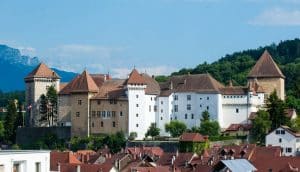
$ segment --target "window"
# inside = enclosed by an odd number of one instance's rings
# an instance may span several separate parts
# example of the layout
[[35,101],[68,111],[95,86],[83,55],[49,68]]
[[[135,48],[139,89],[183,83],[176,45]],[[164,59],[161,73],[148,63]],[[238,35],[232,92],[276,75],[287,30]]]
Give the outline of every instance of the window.
[[151,102],[153,98],[151,96],[150,100],[151,98]]
[[161,120],[163,120],[163,117],[161,117]]
[[97,111],[97,117],[100,117],[101,115],[101,111]]
[[102,118],[105,118],[106,116],[106,111],[102,111],[101,114]]
[[292,148],[288,147],[287,146],[286,151],[287,153],[291,153],[292,152]]
[[207,100],[209,100],[209,97],[207,97]]
[[187,95],[187,99],[188,101],[191,100],[191,95]]
[[19,163],[14,163],[13,166],[13,172],[21,172],[20,165]]
[[279,143],[283,142],[282,141],[281,137],[280,139],[279,137]]
[[191,114],[191,119],[194,119],[194,114]]
[[151,112],[151,105],[149,105],[149,112]]
[[200,97],[200,100],[202,100],[202,97]]
[[284,135],[285,134],[285,130],[281,130],[281,134]]
[[99,100],[97,100],[97,104],[100,105],[101,103],[101,101]]
[[100,124],[101,126],[102,128],[104,124],[103,125],[103,121],[102,120]]
[[48,84],[46,87],[46,90],[48,90],[50,86]]
[[200,108],[202,108],[202,105],[200,103]]
[[95,117],[96,115],[96,111],[92,111],[92,117]]
[[111,111],[107,111],[107,117],[110,118],[111,116]]
[[93,121],[91,125],[92,125],[93,128],[94,126],[94,122]]
[[113,111],[111,112],[112,114],[113,119],[116,115],[116,111]]
[[140,115],[137,113],[136,116],[137,117]]
[[112,127],[116,127],[115,121],[112,122]]
[[123,114],[121,110],[120,112],[120,116],[123,116]]
[[139,98],[139,95],[136,95],[136,98]]
[[82,100],[78,100],[78,105],[81,105],[82,104]]
[[206,109],[209,110],[209,106],[207,106]]
[[110,104],[117,104],[117,101],[114,99],[110,99]]
[[137,129],[139,126],[137,123],[136,125]]
[[174,100],[178,100],[178,95],[174,95]]
[[136,107],[139,107],[139,104],[136,104]]
[[174,105],[174,112],[178,112],[178,105]]
[[36,162],[35,164],[35,168],[36,170],[34,171],[39,172],[41,171],[41,163],[40,162]]
[[185,119],[187,119],[187,114],[185,114]]
[[276,134],[280,134],[280,130],[276,130]]
[[80,112],[76,112],[76,117],[80,117]]
[[236,113],[239,113],[239,109],[237,107],[236,109]]
[[157,112],[157,106],[155,104],[154,108],[154,112]]
[[161,113],[163,113],[163,109],[161,109]]
[[175,116],[175,120],[177,120],[177,116]]
[[187,104],[187,110],[191,110],[191,104]]

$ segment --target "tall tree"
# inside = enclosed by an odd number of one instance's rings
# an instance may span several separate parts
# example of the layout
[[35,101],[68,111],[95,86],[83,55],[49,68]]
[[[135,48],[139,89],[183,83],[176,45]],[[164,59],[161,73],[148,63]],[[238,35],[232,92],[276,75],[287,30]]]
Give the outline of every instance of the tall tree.
[[275,89],[270,95],[268,99],[267,108],[269,110],[267,110],[270,116],[270,120],[272,121],[271,128],[271,130],[278,128],[281,125],[290,125],[289,122],[290,122],[288,118],[286,117],[285,106],[285,102],[278,98]]
[[14,126],[17,114],[17,102],[14,100],[10,100],[8,105],[7,108],[7,112],[4,121],[4,129],[5,129],[4,133],[5,141],[8,143],[14,143],[15,141],[16,134],[16,130],[15,126]]
[[257,113],[257,114],[256,118],[252,121],[252,125],[251,134],[253,137],[255,141],[259,141],[262,145],[263,144],[265,143],[265,138],[266,134],[270,131],[272,122],[269,120],[270,116],[268,112],[263,110],[259,110]]
[[47,98],[43,93],[40,97],[40,102],[39,109],[40,117],[39,122],[44,123],[48,123],[49,127],[50,125],[50,123],[48,111],[48,102]]
[[166,132],[169,132],[170,133],[172,137],[179,137],[182,133],[186,131],[187,128],[185,124],[184,123],[177,120],[172,120],[169,124],[165,124],[165,128]]
[[51,125],[54,125],[54,122],[56,122],[58,117],[57,112],[57,103],[58,97],[57,92],[54,86],[50,86],[47,91],[47,94],[46,95],[48,100],[49,106],[49,116],[51,121]]
[[220,127],[218,122],[216,121],[212,121],[210,120],[210,116],[208,111],[204,111],[202,114],[202,117],[200,125],[199,131],[202,135],[215,136],[219,135],[220,131]]

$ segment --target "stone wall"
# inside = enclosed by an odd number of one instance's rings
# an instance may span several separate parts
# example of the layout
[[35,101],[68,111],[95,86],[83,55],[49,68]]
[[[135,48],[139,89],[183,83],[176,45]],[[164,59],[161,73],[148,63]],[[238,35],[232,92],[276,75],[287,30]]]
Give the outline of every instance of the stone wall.
[[71,132],[71,128],[69,127],[23,127],[17,129],[17,133],[16,140],[17,144],[19,144],[26,145],[31,144],[48,134],[54,134],[60,139],[70,140]]

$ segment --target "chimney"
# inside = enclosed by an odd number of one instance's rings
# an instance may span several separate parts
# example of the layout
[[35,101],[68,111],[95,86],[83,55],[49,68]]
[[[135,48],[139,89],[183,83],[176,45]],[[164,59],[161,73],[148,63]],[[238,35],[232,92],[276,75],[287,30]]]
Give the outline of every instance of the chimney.
[[177,148],[176,153],[176,157],[180,156],[179,155],[179,152]]
[[169,88],[171,91],[173,88],[173,82],[171,80]]
[[231,78],[229,81],[229,87],[233,87],[233,84]]
[[118,160],[117,158],[115,161],[115,166],[118,170],[119,169],[119,165]]
[[152,75],[152,79],[155,79],[155,77],[156,76]]
[[62,171],[60,169],[60,166],[61,168],[60,163],[58,163],[58,172]]
[[189,161],[185,160],[185,167],[188,167],[188,162]]
[[77,165],[76,170],[76,172],[80,172],[80,165]]

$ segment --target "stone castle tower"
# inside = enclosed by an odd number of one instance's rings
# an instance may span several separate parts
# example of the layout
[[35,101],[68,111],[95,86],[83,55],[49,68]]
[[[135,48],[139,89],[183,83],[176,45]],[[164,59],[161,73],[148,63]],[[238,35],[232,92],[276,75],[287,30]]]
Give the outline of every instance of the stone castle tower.
[[26,105],[27,112],[26,117],[26,125],[29,126],[39,126],[39,118],[38,120],[39,112],[39,100],[41,95],[47,93],[47,89],[51,86],[53,85],[56,89],[59,92],[60,78],[57,73],[56,73],[43,63],[40,63],[35,69],[24,78],[26,90],[25,89],[26,95],[25,97]]
[[256,82],[262,87],[265,92],[265,98],[267,98],[275,89],[277,94],[280,99],[284,100],[285,96],[285,77],[267,50],[264,51],[264,52],[257,62],[248,75],[248,84],[250,84]]

